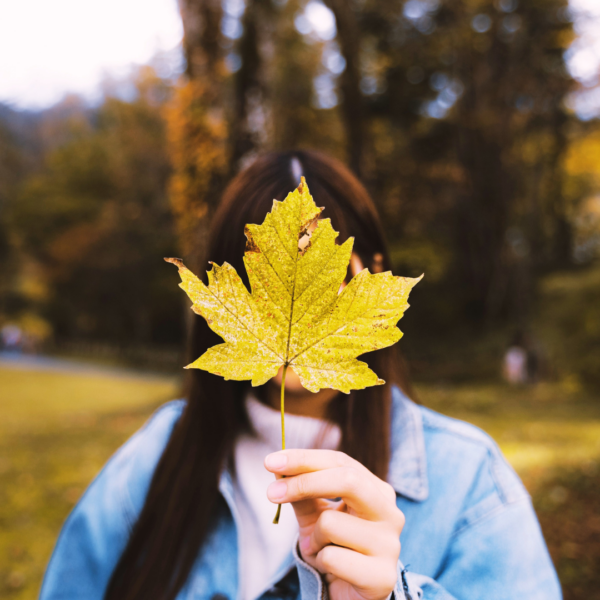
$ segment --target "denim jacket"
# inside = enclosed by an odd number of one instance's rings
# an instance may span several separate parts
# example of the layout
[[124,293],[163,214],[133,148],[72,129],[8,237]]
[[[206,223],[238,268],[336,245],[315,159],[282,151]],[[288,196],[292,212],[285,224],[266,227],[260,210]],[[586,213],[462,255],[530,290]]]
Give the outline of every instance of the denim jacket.
[[[407,519],[401,536],[402,548],[393,600],[561,600],[560,587],[527,491],[492,439],[476,427],[447,417],[415,404],[393,387],[392,449],[387,480],[397,492],[397,504]],[[88,489],[65,523],[45,574],[40,600],[100,600],[141,510],[155,467],[184,406],[184,401],[175,401],[162,406],[142,428],[114,455]],[[184,588],[180,592],[177,600],[235,600],[239,597],[236,521],[240,521],[233,498],[231,474],[224,470],[220,482],[221,502],[215,515],[216,523],[201,549]],[[292,550],[262,600],[326,600],[327,591],[320,574]]]

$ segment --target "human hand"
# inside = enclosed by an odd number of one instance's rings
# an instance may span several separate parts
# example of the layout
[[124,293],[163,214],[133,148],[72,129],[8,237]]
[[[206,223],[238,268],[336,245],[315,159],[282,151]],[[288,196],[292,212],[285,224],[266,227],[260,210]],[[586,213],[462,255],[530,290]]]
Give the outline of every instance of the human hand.
[[[405,520],[403,513],[397,508],[395,491],[390,485],[378,478],[357,461],[341,452],[325,450],[286,450],[267,455],[264,466],[276,475],[286,477],[272,483],[267,490],[268,499],[277,504],[291,502],[299,524],[300,537],[299,545],[302,558],[325,576],[332,600],[381,600],[387,598],[394,588],[397,580],[397,563],[400,552],[400,536]],[[338,503],[327,498],[342,498]]]

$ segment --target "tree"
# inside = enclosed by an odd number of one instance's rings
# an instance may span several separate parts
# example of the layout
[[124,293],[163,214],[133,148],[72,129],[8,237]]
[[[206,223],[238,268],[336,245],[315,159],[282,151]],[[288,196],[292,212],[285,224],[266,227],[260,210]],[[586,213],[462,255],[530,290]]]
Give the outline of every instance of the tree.
[[228,162],[230,155],[228,146],[229,124],[226,117],[225,84],[226,74],[221,29],[223,11],[220,0],[179,0],[179,6],[184,27],[184,52],[186,59],[186,69],[182,84],[178,88],[167,112],[170,154],[174,172],[170,185],[170,201],[178,227],[181,250],[184,255],[198,257],[202,252],[210,216],[223,188],[225,179],[229,173]]
[[162,111],[172,92],[148,66],[140,69],[135,80],[136,98],[129,102],[109,96],[98,109],[63,117],[60,127],[66,139],[47,153],[41,170],[26,182],[8,216],[22,253],[37,264],[51,295],[38,307],[53,324],[58,337],[103,339],[121,343],[176,342],[182,323],[172,307],[177,305],[177,294],[168,283],[167,270],[160,268],[162,257],[173,253],[176,239],[166,192],[167,182],[171,172],[165,149],[166,134]]
[[[464,0],[442,3],[432,0],[374,0],[359,3],[325,0],[336,21],[335,37],[321,36],[305,20],[315,2],[250,0],[237,12],[226,2],[219,32],[214,28],[186,34],[186,56],[202,56],[203,69],[188,71],[188,80],[204,86],[209,80],[220,93],[219,137],[205,130],[195,143],[203,157],[219,156],[213,164],[207,158],[202,169],[178,168],[199,186],[194,192],[195,202],[216,197],[204,181],[213,176],[220,183],[260,149],[317,146],[344,158],[370,188],[384,213],[398,265],[420,272],[425,267],[438,273],[438,284],[446,287],[459,311],[478,321],[507,316],[516,321],[526,321],[536,274],[570,258],[570,224],[564,203],[562,159],[567,146],[569,119],[562,102],[573,85],[562,56],[573,35],[565,0]],[[338,103],[321,106],[315,101],[322,78],[337,86]],[[183,11],[218,13],[214,0],[186,0]],[[194,153],[181,142],[173,152],[178,165]],[[222,51],[235,68],[221,71],[206,66],[219,62]],[[182,105],[178,118],[185,120],[202,113]],[[345,66],[332,69],[329,58],[337,51]],[[436,268],[436,256],[442,253],[445,269]]]
[[563,258],[569,255],[568,226],[563,205],[561,160],[567,146],[566,129],[569,119],[562,102],[574,85],[561,56],[573,37],[571,23],[565,18],[567,6],[563,0],[518,3],[512,0],[440,3],[412,0],[402,5],[389,2],[367,3],[361,15],[366,76],[372,80],[368,97],[369,119],[376,155],[374,172],[370,175],[378,196],[386,198],[389,222],[406,237],[440,236],[454,255],[454,266],[447,274],[462,286],[463,306],[472,315],[490,319],[506,313],[519,321],[527,315],[533,271],[540,271],[557,260],[558,247]]

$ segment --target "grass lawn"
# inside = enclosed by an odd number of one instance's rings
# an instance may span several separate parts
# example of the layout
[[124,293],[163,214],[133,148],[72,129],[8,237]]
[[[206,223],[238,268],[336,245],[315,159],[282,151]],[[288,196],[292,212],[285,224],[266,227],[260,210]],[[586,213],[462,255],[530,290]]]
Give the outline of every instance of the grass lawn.
[[[0,598],[32,599],[37,597],[42,574],[63,520],[88,484],[116,448],[138,428],[158,405],[179,395],[175,379],[101,373],[67,373],[27,371],[0,367]],[[531,492],[568,600],[596,600],[600,599],[600,424],[600,401],[568,386],[541,384],[533,388],[514,389],[498,385],[447,387],[418,386],[419,397],[424,404],[447,414],[473,422],[492,434],[522,477]]]
[[177,397],[178,387],[174,379],[94,374],[74,374],[27,371],[0,367],[0,599],[37,599],[42,576],[62,522],[83,491],[113,452],[136,430],[140,427],[155,408],[164,402]]

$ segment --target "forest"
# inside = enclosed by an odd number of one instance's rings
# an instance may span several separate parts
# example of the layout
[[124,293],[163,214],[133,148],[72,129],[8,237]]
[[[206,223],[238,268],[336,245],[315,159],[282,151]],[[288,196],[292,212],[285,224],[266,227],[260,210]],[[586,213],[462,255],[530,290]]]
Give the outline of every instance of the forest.
[[18,324],[31,348],[114,355],[158,367],[179,364],[178,350],[184,340],[184,306],[163,255],[192,256],[200,249],[221,192],[232,174],[263,150],[311,147],[344,159],[372,193],[385,222],[395,273],[411,276],[425,274],[406,325],[405,353],[416,379],[497,378],[502,353],[513,339],[526,337],[539,351],[547,377],[574,377],[584,385],[599,384],[600,339],[598,166],[600,131],[595,120],[581,121],[569,106],[578,85],[566,67],[564,53],[576,35],[566,0],[465,0],[449,3],[427,0],[353,2],[282,0],[181,0],[185,36],[182,49],[156,56],[150,64],[134,68],[129,78],[104,81],[102,99],[94,104],[72,95],[47,110],[31,112],[0,106],[0,324]]

